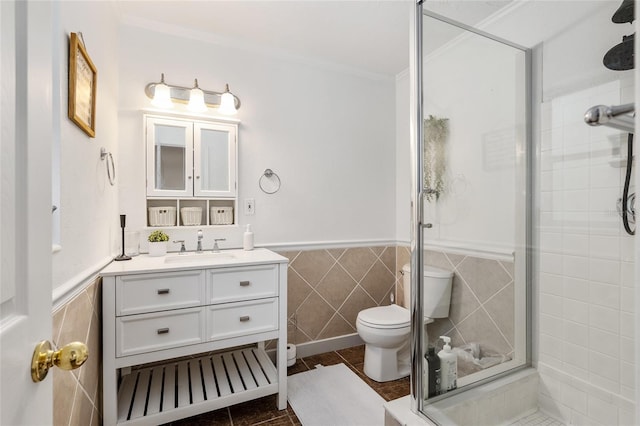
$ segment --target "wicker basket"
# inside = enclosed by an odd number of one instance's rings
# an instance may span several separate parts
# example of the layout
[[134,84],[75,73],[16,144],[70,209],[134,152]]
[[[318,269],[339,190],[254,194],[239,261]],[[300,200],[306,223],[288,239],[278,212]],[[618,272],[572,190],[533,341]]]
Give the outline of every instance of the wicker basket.
[[202,220],[202,207],[182,207],[180,210],[183,225],[188,226],[197,226],[201,224]]
[[233,223],[233,207],[210,207],[210,221],[211,225],[227,225]]
[[176,222],[176,207],[167,206],[165,207],[149,207],[149,222],[150,226],[175,226]]

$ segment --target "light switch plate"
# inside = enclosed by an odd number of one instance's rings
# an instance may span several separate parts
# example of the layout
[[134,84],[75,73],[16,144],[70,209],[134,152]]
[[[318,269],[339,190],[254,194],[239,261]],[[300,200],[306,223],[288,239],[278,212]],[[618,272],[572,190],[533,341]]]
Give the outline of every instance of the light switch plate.
[[251,198],[247,198],[246,200],[245,198],[244,209],[244,214],[250,216],[250,215],[254,215],[255,211],[255,199]]

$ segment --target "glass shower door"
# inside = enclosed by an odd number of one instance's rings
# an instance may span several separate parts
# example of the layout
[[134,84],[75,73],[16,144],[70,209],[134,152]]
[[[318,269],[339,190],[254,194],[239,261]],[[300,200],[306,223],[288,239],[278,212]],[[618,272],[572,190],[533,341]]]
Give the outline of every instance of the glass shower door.
[[[420,147],[421,165],[416,177],[422,203],[418,212],[421,234],[411,261],[423,264],[420,279],[425,298],[438,297],[430,287],[432,279],[426,270],[435,268],[453,273],[448,313],[433,315],[426,304],[422,306],[424,318],[435,317],[424,328],[420,341],[420,359],[426,381],[434,377],[434,366],[440,358],[432,359],[431,370],[425,356],[432,347],[435,354],[443,349],[443,336],[450,339],[457,364],[454,383],[452,378],[448,389],[438,389],[432,380],[431,392],[421,376],[414,388],[420,393],[418,408],[424,413],[428,404],[528,363],[527,324],[527,305],[529,254],[527,249],[531,226],[528,213],[530,209],[529,124],[530,51],[427,11],[422,16],[422,59],[419,65],[422,90]],[[441,375],[447,374],[442,361]]]

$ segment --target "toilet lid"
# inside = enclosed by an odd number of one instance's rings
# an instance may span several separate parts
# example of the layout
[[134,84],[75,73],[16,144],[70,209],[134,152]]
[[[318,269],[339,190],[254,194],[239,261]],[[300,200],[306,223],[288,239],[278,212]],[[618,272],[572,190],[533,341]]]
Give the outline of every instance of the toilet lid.
[[381,328],[398,328],[405,327],[410,325],[410,315],[408,310],[397,305],[392,305],[369,308],[359,312],[358,316],[358,320]]

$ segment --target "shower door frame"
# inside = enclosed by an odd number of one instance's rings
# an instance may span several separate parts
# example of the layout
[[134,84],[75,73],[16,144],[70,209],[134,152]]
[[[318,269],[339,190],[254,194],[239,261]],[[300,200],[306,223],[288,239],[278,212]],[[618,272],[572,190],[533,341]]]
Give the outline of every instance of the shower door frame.
[[[411,175],[411,298],[409,305],[411,316],[411,359],[410,398],[412,411],[422,417],[429,418],[424,412],[425,406],[529,367],[532,360],[532,284],[534,280],[534,204],[534,187],[533,100],[532,50],[438,14],[423,10],[423,0],[417,0],[410,21],[410,135]],[[423,397],[422,374],[422,350],[424,342],[423,323],[423,305],[417,302],[423,300],[424,226],[424,181],[422,177],[424,161],[423,154],[424,132],[422,122],[424,118],[423,91],[423,19],[425,15],[461,29],[522,51],[524,55],[524,135],[523,148],[524,160],[519,165],[525,169],[517,175],[526,192],[524,196],[524,214],[520,214],[515,226],[525,226],[521,245],[516,244],[516,263],[523,271],[525,304],[523,341],[514,345],[524,344],[524,362],[505,371],[496,373],[434,398],[425,401]]]

